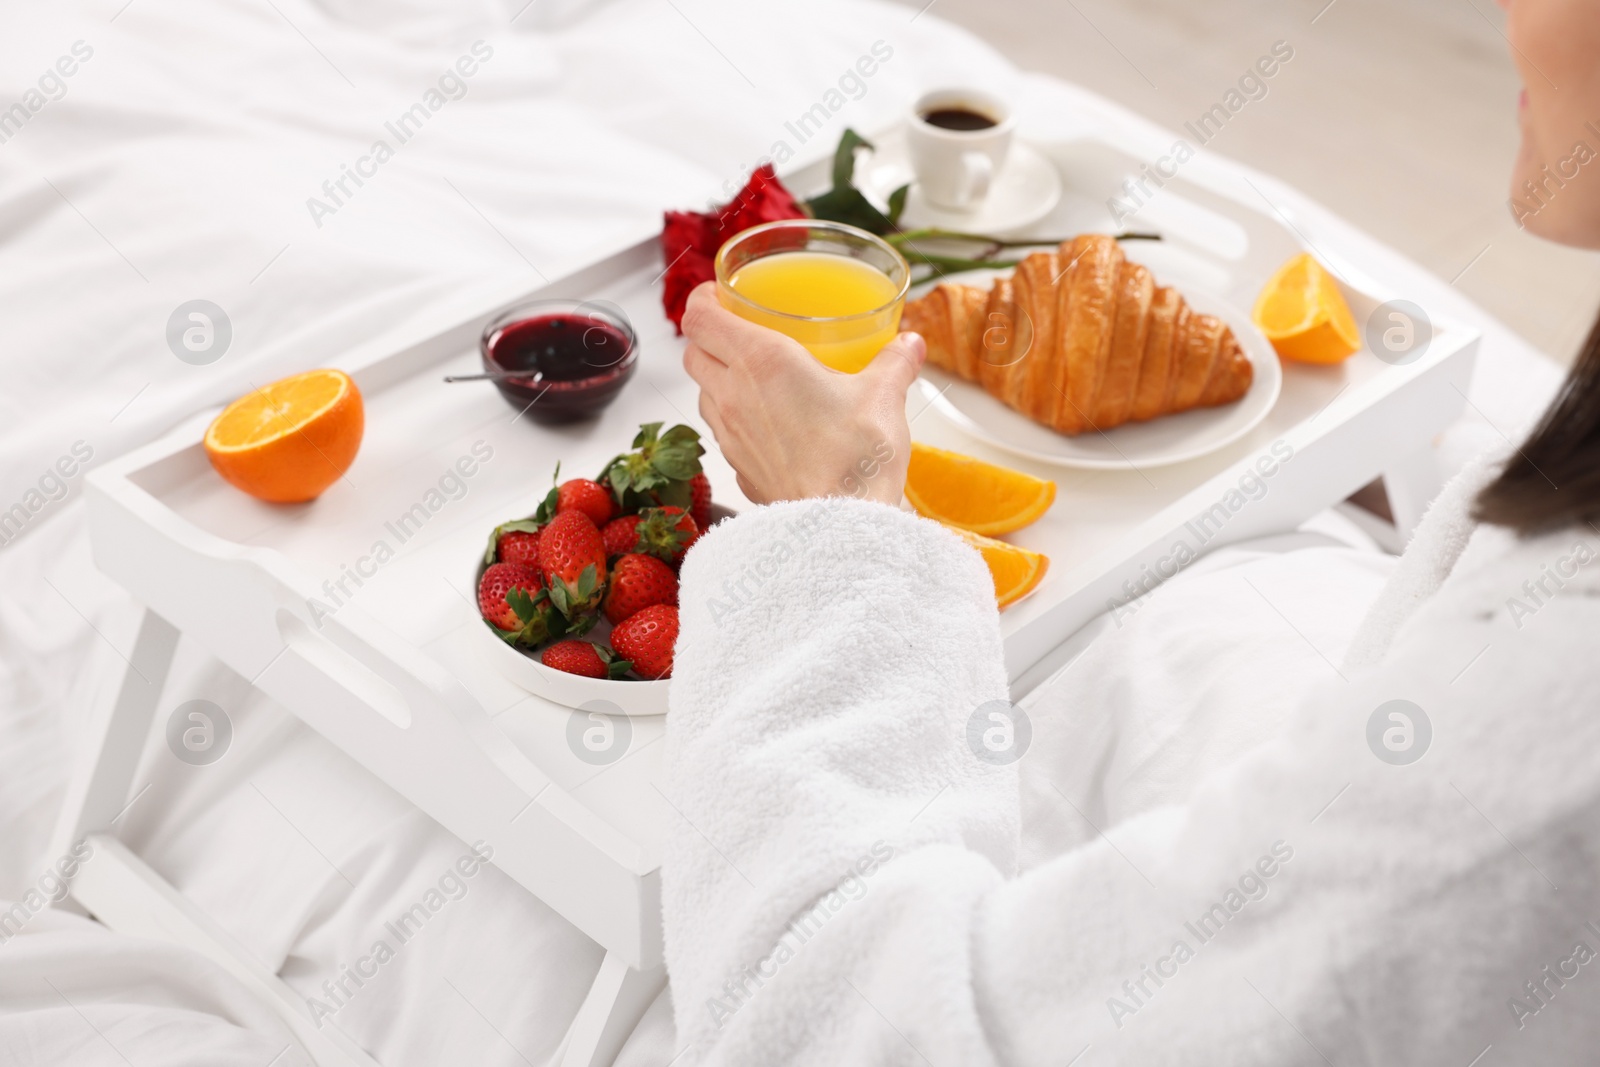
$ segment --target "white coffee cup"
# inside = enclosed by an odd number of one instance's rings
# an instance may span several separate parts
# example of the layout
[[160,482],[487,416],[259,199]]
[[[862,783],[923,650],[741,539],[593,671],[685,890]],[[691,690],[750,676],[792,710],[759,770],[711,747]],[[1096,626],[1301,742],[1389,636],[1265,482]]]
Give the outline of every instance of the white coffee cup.
[[[908,123],[909,149],[920,195],[935,207],[960,210],[975,208],[987,194],[991,183],[1005,163],[1015,127],[1015,117],[1010,107],[994,94],[974,89],[954,88],[925,93],[917,102]],[[962,112],[988,120],[989,125],[976,129],[953,129],[928,121],[939,112]]]

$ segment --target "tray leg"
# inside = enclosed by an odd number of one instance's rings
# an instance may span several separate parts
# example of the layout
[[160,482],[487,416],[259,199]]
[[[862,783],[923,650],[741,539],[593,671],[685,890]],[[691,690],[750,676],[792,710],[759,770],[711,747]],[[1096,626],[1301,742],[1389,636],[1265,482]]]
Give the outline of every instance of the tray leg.
[[93,709],[52,840],[50,860],[69,853],[75,844],[93,832],[111,832],[112,823],[129,803],[129,791],[180,636],[176,628],[148,608],[143,613],[130,662],[114,698],[100,703]]
[[664,966],[642,971],[628,967],[615,952],[607,952],[590,991],[563,1042],[560,1067],[610,1067],[627,1038],[666,983]]
[[81,870],[75,891],[99,922],[120,933],[172,943],[200,953],[228,972],[278,1016],[316,1067],[380,1067],[374,1060],[330,1019],[315,1019],[303,998],[114,837],[93,833],[87,840],[93,853]]
[[1442,488],[1444,479],[1436,454],[1431,444],[1418,451],[1401,457],[1399,461],[1388,468],[1383,475],[1384,487],[1402,544],[1407,542],[1426,509]]

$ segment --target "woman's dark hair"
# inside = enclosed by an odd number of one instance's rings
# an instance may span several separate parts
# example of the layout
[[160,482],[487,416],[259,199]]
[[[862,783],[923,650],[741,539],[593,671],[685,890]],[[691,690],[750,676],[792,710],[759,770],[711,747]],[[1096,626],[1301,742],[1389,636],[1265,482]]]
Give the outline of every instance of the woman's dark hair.
[[1513,529],[1524,536],[1577,522],[1594,522],[1600,518],[1600,320],[1597,320],[1557,397],[1516,456],[1512,456],[1499,476],[1479,493],[1472,516],[1482,522]]

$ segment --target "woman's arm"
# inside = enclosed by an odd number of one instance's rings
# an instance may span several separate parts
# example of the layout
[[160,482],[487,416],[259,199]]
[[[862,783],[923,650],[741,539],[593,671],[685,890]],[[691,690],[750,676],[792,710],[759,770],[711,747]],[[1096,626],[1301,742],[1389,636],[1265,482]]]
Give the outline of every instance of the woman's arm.
[[1007,695],[991,578],[978,555],[938,525],[881,504],[836,497],[759,508],[711,530],[686,559],[668,741],[668,796],[675,809],[663,884],[668,954],[680,1039],[716,1046],[728,1063],[794,1063],[804,1050],[880,1048],[888,1054],[901,1042],[862,997],[883,998],[877,984],[909,991],[945,1022],[943,1063],[987,1063],[964,937],[976,902],[1013,872],[1018,833],[1015,768],[978,759],[968,745],[969,721],[982,705]]
[[[940,528],[880,505],[843,500],[759,508],[713,530],[687,557],[668,741],[668,796],[675,808],[662,877],[667,951],[683,1063],[782,1064],[1298,1065],[1384,1063],[1467,1065],[1490,1044],[1510,1062],[1577,1062],[1600,1033],[1600,972],[1595,972],[1600,874],[1590,861],[1600,721],[1575,710],[1600,706],[1600,670],[1563,668],[1561,647],[1524,639],[1459,602],[1426,613],[1381,670],[1332,684],[1277,738],[1200,786],[1191,803],[1135,817],[1040,867],[1014,876],[1015,772],[1049,778],[1049,765],[997,766],[976,757],[966,727],[973,710],[1004,695],[995,612],[978,557]],[[1367,737],[1372,711],[1400,695],[1430,709],[1435,734],[1425,759],[1403,767],[1379,758]],[[1542,608],[1539,625],[1575,633],[1594,620],[1578,597]],[[1049,693],[1033,709],[1036,728],[1064,728],[1095,709],[1048,707]],[[1529,679],[1562,677],[1557,706],[1530,697]],[[1452,684],[1460,661],[1486,645],[1473,686]]]
[[[1111,1054],[1098,1062],[1140,1062],[1169,1040],[1228,1053],[1204,1063],[1296,1063],[1293,1030],[1268,1027],[1270,1014],[1236,977],[1218,987],[1215,975],[1260,948],[1263,929],[1297,881],[1309,818],[1339,784],[1291,760],[1252,771],[1249,788],[1215,787],[1188,810],[1165,809],[1017,879],[1016,765],[985,758],[986,706],[1007,695],[991,581],[977,554],[934,523],[873,503],[826,499],[759,508],[711,531],[686,560],[669,732],[667,795],[676,810],[664,865],[663,908],[680,1044],[696,1046],[705,1062],[735,1064],[1064,1064],[1096,1042]],[[1323,907],[1305,892],[1288,928],[1313,930]],[[1271,949],[1250,976],[1270,985],[1287,953]],[[1172,960],[1179,939],[1204,958],[1198,971]],[[1184,973],[1161,991],[1145,967]],[[1213,935],[1226,923],[1228,937],[1204,946],[1183,924]],[[1182,1004],[1180,1023],[1149,1021]],[[1242,904],[1237,923],[1227,893]]]
[[[1050,765],[983,759],[984,704],[1006,695],[990,582],[978,556],[937,526],[867,500],[798,498],[847,492],[895,501],[905,466],[868,460],[881,442],[903,457],[906,366],[850,377],[819,370],[800,349],[722,314],[704,289],[690,303],[686,363],[704,389],[702,404],[752,500],[791,502],[748,512],[705,536],[686,559],[668,739],[668,798],[676,809],[663,866],[663,911],[679,1038],[697,1051],[683,1061],[734,1064],[1273,1064],[1479,1064],[1587,1062],[1600,1038],[1600,916],[1588,914],[1600,893],[1594,826],[1599,808],[1600,666],[1574,653],[1576,635],[1594,633],[1600,578],[1568,583],[1532,622],[1510,622],[1505,603],[1559,546],[1531,540],[1499,566],[1440,590],[1396,638],[1382,667],[1330,684],[1272,741],[1204,781],[1188,804],[1133,818],[1016,878],[1016,770],[1049,784]],[[1385,759],[1378,716],[1397,698],[1426,709],[1435,726],[1430,749],[1414,764]],[[1048,691],[1034,706],[1036,725],[1065,730],[1095,708],[1051,707]],[[885,354],[921,358],[916,343]]]

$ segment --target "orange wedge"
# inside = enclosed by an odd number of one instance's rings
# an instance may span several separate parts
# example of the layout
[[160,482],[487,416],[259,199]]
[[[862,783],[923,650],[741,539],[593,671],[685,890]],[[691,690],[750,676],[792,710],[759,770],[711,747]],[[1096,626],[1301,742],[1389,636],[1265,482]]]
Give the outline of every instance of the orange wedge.
[[951,529],[980,552],[991,573],[998,607],[1003,610],[1035,589],[1043,579],[1048,569],[1048,557],[1010,544],[957,528]]
[[354,382],[341,370],[322,369],[292,376],[259,388],[229,405],[210,425],[204,439],[205,450],[214,468],[230,484],[259,499],[280,504],[313,500],[344,474],[355,458],[364,432],[364,411],[361,395]]
[[1259,296],[1252,313],[1253,319],[1282,358],[1312,363],[1327,364],[1340,362],[1362,348],[1361,336],[1347,304],[1333,277],[1309,254],[1302,254],[1290,260],[1272,277]]
[[917,513],[953,527],[985,535],[1005,534],[1020,529],[1039,519],[1054,503],[1056,487],[1053,482],[956,453],[912,442],[905,496]]

